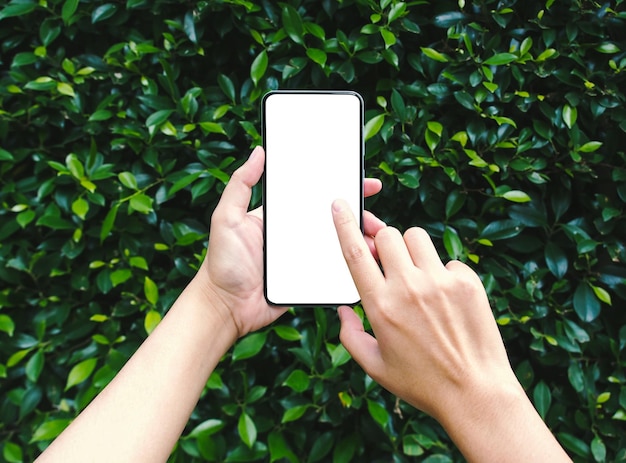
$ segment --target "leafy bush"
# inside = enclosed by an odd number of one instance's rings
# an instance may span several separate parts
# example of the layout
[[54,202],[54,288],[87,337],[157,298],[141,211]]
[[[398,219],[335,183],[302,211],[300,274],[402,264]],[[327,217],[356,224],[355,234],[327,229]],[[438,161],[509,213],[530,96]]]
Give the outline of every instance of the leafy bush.
[[[420,223],[434,236],[443,257],[469,261],[482,276],[516,372],[538,410],[576,461],[626,461],[626,384],[625,247],[626,163],[623,146],[626,128],[626,12],[620,0],[601,5],[584,0],[381,1],[363,0],[214,1],[136,0],[109,2],[86,0],[13,0],[0,8],[0,189],[0,462],[31,461],[108,382],[160,319],[201,262],[211,213],[230,174],[259,140],[259,99],[266,90],[278,88],[347,88],[359,91],[366,101],[367,175],[381,177],[386,189],[367,204],[386,221],[401,228]],[[170,461],[410,461],[414,456],[431,463],[463,460],[439,425],[379,388],[356,366],[338,340],[338,319],[333,311],[316,309],[292,311],[271,327],[240,340],[217,368]]]

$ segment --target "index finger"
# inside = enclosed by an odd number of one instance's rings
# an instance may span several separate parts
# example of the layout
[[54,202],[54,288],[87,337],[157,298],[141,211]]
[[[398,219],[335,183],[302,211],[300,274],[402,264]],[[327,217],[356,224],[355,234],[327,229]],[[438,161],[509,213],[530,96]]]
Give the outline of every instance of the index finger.
[[384,284],[384,277],[377,263],[372,255],[359,227],[349,206],[344,200],[335,200],[332,205],[333,220],[344,257],[346,261],[356,286],[362,299],[366,299],[367,294],[377,291],[380,285]]

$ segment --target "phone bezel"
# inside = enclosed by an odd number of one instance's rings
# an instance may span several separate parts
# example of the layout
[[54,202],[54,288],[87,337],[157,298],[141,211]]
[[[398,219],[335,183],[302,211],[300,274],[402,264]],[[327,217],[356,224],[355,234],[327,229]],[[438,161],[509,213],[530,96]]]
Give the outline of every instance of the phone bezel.
[[[359,102],[359,173],[359,209],[357,219],[362,232],[363,230],[363,218],[364,202],[363,193],[364,171],[364,157],[365,153],[364,136],[364,101],[361,95],[355,91],[347,90],[273,90],[263,95],[261,102],[261,127],[263,143],[263,148],[266,149],[266,102],[272,95],[279,94],[318,95],[348,95],[356,97]],[[263,237],[264,241],[263,264],[263,274],[264,296],[268,304],[275,306],[298,307],[334,307],[340,305],[349,305],[353,306],[360,303],[360,299],[353,301],[341,301],[331,302],[321,301],[317,302],[313,301],[309,302],[293,302],[273,301],[268,297],[267,266],[267,229],[266,225],[267,221],[267,210],[263,206]],[[267,185],[265,169],[262,178],[262,202],[264,206],[267,200],[266,183]]]

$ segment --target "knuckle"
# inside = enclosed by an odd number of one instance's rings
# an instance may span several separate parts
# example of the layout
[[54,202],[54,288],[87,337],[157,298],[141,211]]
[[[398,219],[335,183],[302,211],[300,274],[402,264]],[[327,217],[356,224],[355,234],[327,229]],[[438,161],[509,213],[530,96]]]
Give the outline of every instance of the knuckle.
[[408,229],[407,229],[404,234],[405,239],[409,240],[409,241],[426,239],[426,238],[430,239],[430,237],[426,231],[426,230],[420,227],[412,227]]
[[344,251],[344,255],[345,259],[349,262],[355,262],[353,263],[360,262],[364,258],[366,254],[365,250],[361,244],[357,243],[350,243],[345,247]]
[[453,274],[454,287],[466,294],[474,294],[478,292],[482,292],[484,289],[482,282],[479,277],[469,266],[462,262],[457,260],[452,260],[445,265],[445,268]]
[[387,226],[379,231],[374,238],[375,242],[382,242],[387,241],[396,237],[401,233],[396,228],[391,226]]
[[340,214],[336,217],[336,222],[337,226],[344,227],[353,223],[353,219],[350,213],[345,212]]

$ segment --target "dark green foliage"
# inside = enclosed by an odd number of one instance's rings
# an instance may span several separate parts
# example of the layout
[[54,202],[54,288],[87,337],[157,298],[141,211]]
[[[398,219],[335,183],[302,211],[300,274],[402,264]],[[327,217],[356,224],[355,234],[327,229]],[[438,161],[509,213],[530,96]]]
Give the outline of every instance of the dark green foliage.
[[[626,164],[623,141],[626,136],[626,10],[621,0],[602,4],[581,0],[421,1],[371,0],[260,2],[242,0],[189,2],[170,0],[107,2],[87,0],[0,2],[0,462],[30,461],[102,389],[156,324],[201,262],[211,213],[230,174],[259,140],[259,96],[276,88],[350,88],[366,98],[367,175],[381,177],[386,189],[368,206],[390,224],[403,228],[419,223],[432,234],[444,257],[471,262],[484,280],[516,372],[543,417],[576,461],[626,461],[626,297],[625,240]],[[339,343],[336,313],[318,309],[287,314],[275,325],[241,340],[219,365],[170,461],[409,461],[415,457],[428,462],[462,461],[452,443],[435,423],[379,388],[351,360]]]

